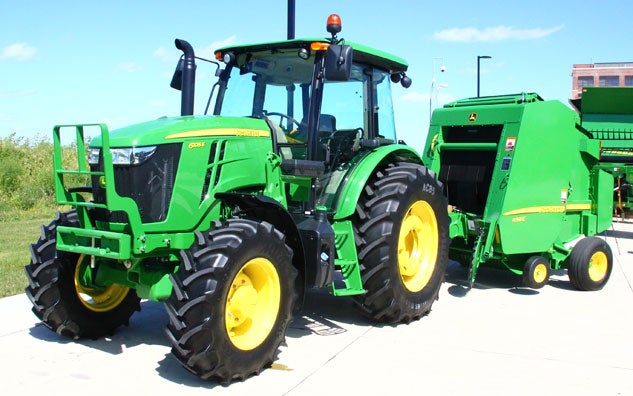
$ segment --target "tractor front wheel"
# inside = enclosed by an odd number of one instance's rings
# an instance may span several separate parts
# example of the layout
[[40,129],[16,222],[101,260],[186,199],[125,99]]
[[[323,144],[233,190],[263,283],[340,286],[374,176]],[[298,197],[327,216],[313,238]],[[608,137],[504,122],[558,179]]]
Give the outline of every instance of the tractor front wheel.
[[203,379],[216,378],[225,384],[235,380],[242,380],[272,364],[279,346],[284,339],[296,298],[296,292],[294,288],[297,271],[292,265],[292,251],[285,243],[283,234],[268,223],[244,219],[232,219],[224,223],[217,222],[211,231],[197,232],[194,244],[187,250],[180,251],[181,263],[177,272],[172,275],[173,292],[166,304],[169,320],[166,332],[172,343],[172,353],[185,368]]
[[433,303],[437,298],[445,273],[448,262],[448,249],[449,245],[447,204],[441,185],[425,167],[412,163],[402,162],[388,165],[377,171],[367,184],[357,205],[354,223],[362,280],[367,293],[355,298],[356,307],[364,314],[374,320],[387,323],[409,322],[418,319],[429,312]]
[[612,269],[613,263],[612,252],[608,244],[602,239],[595,237],[587,237],[579,241],[573,249],[568,260],[568,275],[572,284],[576,289],[584,291],[594,291],[602,289],[609,279]]
[[42,234],[37,243],[31,246],[32,260],[25,270],[29,283],[25,291],[33,306],[32,311],[50,329],[60,335],[75,339],[82,338],[89,338],[93,339],[112,334],[114,330],[122,325],[127,325],[132,314],[136,311],[140,311],[140,300],[133,289],[115,284],[105,287],[97,287],[84,284],[83,275],[89,268],[90,257],[56,250],[56,230],[58,226],[79,227],[77,214],[75,210],[58,214],[57,218],[47,226],[42,226]]

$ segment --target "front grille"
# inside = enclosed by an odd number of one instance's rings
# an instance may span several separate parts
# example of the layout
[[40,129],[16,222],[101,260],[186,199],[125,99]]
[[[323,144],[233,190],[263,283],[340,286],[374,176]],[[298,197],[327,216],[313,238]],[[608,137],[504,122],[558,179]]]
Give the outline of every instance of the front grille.
[[[163,221],[167,216],[172,196],[175,177],[178,166],[181,150],[181,144],[166,144],[157,146],[156,152],[146,161],[137,165],[114,165],[114,182],[117,193],[123,197],[128,197],[134,200],[138,207],[142,223],[150,223]],[[95,214],[95,219],[100,221],[125,223],[129,221],[125,212],[96,209]],[[101,187],[98,176],[92,176],[93,200],[98,203],[106,203],[106,197],[105,190]],[[91,167],[93,171],[103,171],[103,159],[101,155],[99,164]]]

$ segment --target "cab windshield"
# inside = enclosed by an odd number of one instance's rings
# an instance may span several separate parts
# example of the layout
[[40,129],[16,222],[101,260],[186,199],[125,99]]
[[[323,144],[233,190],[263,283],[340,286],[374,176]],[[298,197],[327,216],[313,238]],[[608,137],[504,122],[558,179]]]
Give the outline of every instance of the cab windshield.
[[[315,57],[313,53],[305,59],[298,56],[298,49],[290,49],[238,54],[234,63],[226,76],[227,80],[224,92],[217,99],[222,102],[216,106],[216,114],[227,116],[236,116],[267,117],[276,126],[280,127],[289,143],[293,144],[306,143],[307,118],[311,97],[311,88]],[[395,140],[395,129],[392,108],[389,73],[358,63],[353,63],[350,80],[343,82],[324,81],[318,132],[321,139],[337,131],[356,131],[359,139],[376,137]]]

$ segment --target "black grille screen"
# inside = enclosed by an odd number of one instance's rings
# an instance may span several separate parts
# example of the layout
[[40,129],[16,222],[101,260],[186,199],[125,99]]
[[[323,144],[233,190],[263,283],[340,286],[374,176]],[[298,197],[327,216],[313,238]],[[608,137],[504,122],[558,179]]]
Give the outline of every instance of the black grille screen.
[[496,157],[496,151],[447,151],[442,153],[439,179],[444,183],[449,204],[467,212],[482,215],[484,211],[488,196]]
[[[167,216],[173,191],[174,182],[181,151],[181,144],[165,144],[157,146],[156,152],[146,161],[141,164],[124,166],[114,165],[114,175],[116,191],[119,195],[133,199],[139,208],[142,223],[149,223],[163,221]],[[113,212],[101,209],[95,211],[95,219],[110,222],[128,222],[125,212]],[[100,185],[98,177],[94,176],[92,181],[93,189],[93,197],[96,203],[105,203],[105,191]],[[102,170],[102,156],[99,165],[96,170]]]
[[504,126],[502,125],[474,125],[472,126],[456,126],[444,127],[442,128],[444,141],[448,143],[498,143]]

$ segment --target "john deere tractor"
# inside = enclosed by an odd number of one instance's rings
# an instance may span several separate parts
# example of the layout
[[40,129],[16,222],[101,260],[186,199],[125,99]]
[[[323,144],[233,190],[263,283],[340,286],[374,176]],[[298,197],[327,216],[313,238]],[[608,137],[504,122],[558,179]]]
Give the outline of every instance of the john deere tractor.
[[[43,228],[40,239],[32,247],[32,262],[25,268],[29,283],[26,292],[39,319],[59,336],[97,338],[111,333],[140,309],[140,299],[164,302],[169,318],[166,331],[176,358],[195,375],[227,382],[244,379],[271,365],[291,319],[309,288],[328,288],[335,296],[351,296],[358,310],[373,320],[388,323],[411,322],[428,313],[437,297],[447,265],[449,244],[447,204],[441,186],[414,150],[396,139],[390,91],[392,82],[408,87],[407,64],[401,58],[338,38],[340,18],[332,14],[327,25],[331,38],[309,38],[223,48],[215,52],[217,62],[197,58],[191,45],[182,39],[174,42],[183,53],[171,83],[182,95],[181,115],[149,121],[110,132],[104,124],[55,126],[54,131],[54,170],[57,203],[74,207]],[[205,115],[193,115],[196,60],[212,62],[218,68]],[[78,164],[70,168],[61,160],[62,135],[76,136]],[[97,128],[100,133],[87,144],[87,128]],[[83,177],[91,181],[87,187],[68,182]]]

